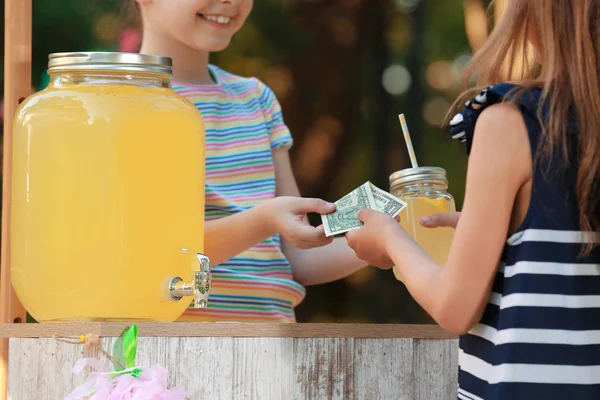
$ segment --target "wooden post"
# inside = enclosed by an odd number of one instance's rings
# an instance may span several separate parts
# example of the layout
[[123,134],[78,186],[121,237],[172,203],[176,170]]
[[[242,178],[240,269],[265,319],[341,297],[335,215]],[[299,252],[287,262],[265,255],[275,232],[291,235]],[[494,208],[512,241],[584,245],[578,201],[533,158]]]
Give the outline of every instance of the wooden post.
[[[14,292],[10,277],[10,211],[11,189],[12,143],[13,116],[20,101],[29,95],[31,91],[32,0],[5,0],[5,71],[4,82],[5,86],[4,99],[3,173],[2,202],[2,223],[0,279],[0,321],[4,323],[25,322],[26,314]],[[0,339],[0,400],[6,400],[8,395],[8,339]]]

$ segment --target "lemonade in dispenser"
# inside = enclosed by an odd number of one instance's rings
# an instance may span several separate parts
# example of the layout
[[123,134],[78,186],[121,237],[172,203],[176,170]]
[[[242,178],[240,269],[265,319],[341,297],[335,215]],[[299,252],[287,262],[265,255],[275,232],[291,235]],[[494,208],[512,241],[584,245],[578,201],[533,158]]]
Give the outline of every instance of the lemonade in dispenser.
[[50,82],[48,88],[26,99],[17,110],[14,125],[11,212],[11,277],[16,293],[26,310],[38,321],[114,321],[118,320],[175,321],[193,301],[198,308],[206,308],[210,286],[209,260],[202,254],[204,241],[204,127],[200,113],[190,102],[174,93],[170,88],[171,60],[165,57],[125,53],[86,53],[52,53],[49,63]]

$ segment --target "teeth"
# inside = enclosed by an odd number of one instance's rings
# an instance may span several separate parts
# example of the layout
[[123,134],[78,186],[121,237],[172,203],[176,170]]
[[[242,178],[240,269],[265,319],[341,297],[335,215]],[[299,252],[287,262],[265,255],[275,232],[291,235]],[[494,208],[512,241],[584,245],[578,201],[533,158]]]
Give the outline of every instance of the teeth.
[[216,22],[220,24],[229,24],[231,20],[231,18],[223,16],[218,16],[204,15],[204,18],[210,21]]

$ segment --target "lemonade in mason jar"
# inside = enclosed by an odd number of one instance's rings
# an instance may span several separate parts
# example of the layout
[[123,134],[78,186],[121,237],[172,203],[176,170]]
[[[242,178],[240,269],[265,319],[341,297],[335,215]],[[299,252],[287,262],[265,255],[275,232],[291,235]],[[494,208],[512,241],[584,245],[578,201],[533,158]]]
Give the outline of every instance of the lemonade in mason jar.
[[[446,262],[454,234],[454,229],[449,227],[429,228],[423,227],[420,223],[420,218],[430,216],[436,213],[455,212],[455,204],[453,196],[447,192],[448,182],[445,169],[437,167],[417,167],[400,170],[390,175],[390,192],[408,204],[400,214],[400,223],[402,227],[424,250],[435,262],[443,266]],[[395,277],[399,280],[398,273],[394,270]]]

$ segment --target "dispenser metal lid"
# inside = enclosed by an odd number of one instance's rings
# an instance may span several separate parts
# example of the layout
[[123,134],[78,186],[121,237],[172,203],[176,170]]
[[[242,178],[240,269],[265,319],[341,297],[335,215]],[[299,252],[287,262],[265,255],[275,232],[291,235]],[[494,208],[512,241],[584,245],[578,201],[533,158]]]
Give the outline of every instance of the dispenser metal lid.
[[172,62],[171,58],[156,55],[120,52],[64,52],[60,53],[54,53],[49,55],[48,72],[79,70],[93,71],[97,70],[104,71],[123,71],[140,72],[164,74],[172,75]]

